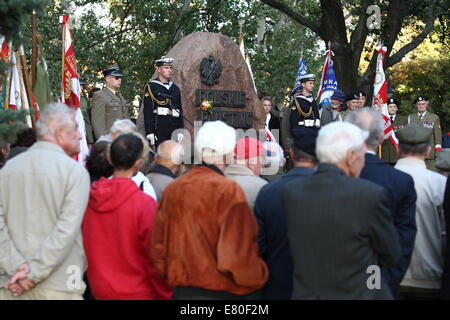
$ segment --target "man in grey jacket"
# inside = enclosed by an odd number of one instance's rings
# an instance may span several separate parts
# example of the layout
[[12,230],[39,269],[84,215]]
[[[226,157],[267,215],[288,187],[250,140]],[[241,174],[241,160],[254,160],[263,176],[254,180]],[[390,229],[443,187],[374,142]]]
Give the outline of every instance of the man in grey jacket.
[[399,141],[399,158],[395,168],[411,175],[414,181],[414,186],[417,194],[416,211],[417,234],[414,246],[411,262],[401,285],[401,295],[406,299],[438,299],[441,286],[441,279],[443,272],[444,259],[443,255],[445,240],[445,223],[442,209],[446,184],[446,177],[442,175],[427,169],[425,161],[434,145],[430,145],[432,131],[417,124],[412,124],[397,131],[396,135]]
[[0,300],[9,299],[81,299],[85,288],[82,278],[86,266],[80,228],[84,212],[87,205],[89,190],[89,174],[78,162],[70,158],[79,152],[81,136],[77,128],[74,111],[62,104],[49,104],[42,114],[37,126],[38,141],[28,150],[9,161],[0,172],[0,244],[0,288]]

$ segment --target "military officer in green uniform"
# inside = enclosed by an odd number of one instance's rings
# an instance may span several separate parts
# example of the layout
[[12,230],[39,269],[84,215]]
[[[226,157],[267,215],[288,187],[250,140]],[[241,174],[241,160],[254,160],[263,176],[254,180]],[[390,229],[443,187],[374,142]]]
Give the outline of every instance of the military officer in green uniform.
[[[389,98],[387,102],[389,115],[392,125],[394,132],[404,127],[408,124],[407,117],[397,114],[398,110],[399,103],[393,98]],[[382,154],[381,158],[391,165],[395,165],[398,159],[398,154],[396,149],[390,139],[386,139],[383,143],[381,148]]]
[[425,96],[419,96],[413,101],[417,109],[417,113],[410,114],[408,117],[408,124],[415,123],[421,125],[425,128],[429,129],[433,133],[431,137],[431,151],[429,155],[425,160],[428,169],[436,171],[437,170],[435,166],[436,153],[442,149],[442,132],[440,122],[440,120],[438,116],[428,111],[428,98]]
[[105,86],[101,91],[97,92],[93,95],[92,106],[92,123],[94,134],[97,139],[108,132],[115,120],[120,119],[129,119],[129,111],[128,106],[124,98],[118,91],[121,85],[123,75],[120,70],[117,64],[114,64],[103,71],[105,79]]

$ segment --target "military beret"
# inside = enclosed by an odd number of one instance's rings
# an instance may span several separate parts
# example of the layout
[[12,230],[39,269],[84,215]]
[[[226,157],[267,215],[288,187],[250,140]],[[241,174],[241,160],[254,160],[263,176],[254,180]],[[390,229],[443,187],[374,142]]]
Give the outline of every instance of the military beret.
[[438,152],[437,155],[436,162],[435,164],[436,168],[442,171],[450,171],[450,150],[449,148],[445,148]]
[[314,81],[315,79],[315,75],[313,74],[308,74],[301,76],[299,79],[301,83],[303,83],[309,81]]
[[414,100],[414,104],[415,104],[420,101],[428,101],[428,98],[425,96],[419,96]]
[[393,104],[397,105],[398,106],[399,104],[397,100],[393,98],[388,98],[387,103],[388,105]]
[[354,93],[347,95],[345,99],[345,103],[346,102],[353,100],[358,100],[359,98],[359,94],[357,93]]
[[122,77],[123,75],[120,70],[118,65],[117,63],[110,66],[103,71],[103,73],[105,77],[108,76]]
[[417,124],[412,124],[400,129],[395,133],[400,143],[415,145],[430,142],[431,136],[433,131]]
[[173,62],[176,61],[172,58],[167,58],[163,57],[155,61],[155,65],[156,67],[165,66],[173,66]]

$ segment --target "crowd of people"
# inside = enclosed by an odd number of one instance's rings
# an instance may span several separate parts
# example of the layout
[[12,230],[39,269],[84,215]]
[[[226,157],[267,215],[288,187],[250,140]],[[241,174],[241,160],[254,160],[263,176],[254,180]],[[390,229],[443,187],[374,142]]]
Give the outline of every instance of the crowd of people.
[[[106,88],[93,94],[93,142],[85,167],[71,158],[79,153],[81,137],[73,109],[55,102],[45,107],[37,124],[37,130],[28,129],[21,132],[13,148],[1,146],[0,195],[0,299],[182,299],[278,300],[283,299],[445,299],[450,297],[450,248],[446,237],[450,212],[450,153],[448,149],[440,150],[439,119],[427,112],[426,96],[417,97],[418,114],[410,115],[403,124],[391,102],[389,110],[398,145],[393,145],[397,159],[384,161],[381,157],[386,146],[385,121],[378,110],[365,106],[362,92],[347,96],[336,90],[328,105],[318,105],[312,97],[314,78],[311,74],[301,78],[302,86],[293,90],[290,106],[283,110],[281,123],[273,112],[271,99],[266,97],[260,103],[266,115],[265,127],[270,133],[263,142],[254,137],[238,137],[236,129],[220,121],[205,122],[194,137],[194,162],[185,161],[186,150],[181,142],[170,139],[170,133],[181,126],[182,106],[173,107],[170,97],[181,95],[177,86],[170,81],[172,59],[161,59],[157,65],[163,75],[147,85],[141,112],[145,134],[139,133],[139,126],[129,120],[118,91],[122,75],[116,65],[105,70]],[[341,108],[346,100],[348,109]]]

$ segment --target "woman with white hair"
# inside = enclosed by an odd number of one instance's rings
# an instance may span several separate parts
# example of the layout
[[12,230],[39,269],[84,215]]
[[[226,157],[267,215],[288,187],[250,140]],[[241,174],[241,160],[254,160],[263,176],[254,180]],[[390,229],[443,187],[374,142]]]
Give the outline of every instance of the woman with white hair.
[[202,162],[187,173],[173,181],[165,190],[154,222],[151,255],[156,267],[174,290],[174,299],[245,299],[251,293],[261,288],[267,280],[269,270],[260,256],[256,241],[258,229],[255,219],[242,190],[237,183],[225,177],[223,171],[226,165],[226,160],[232,158],[236,142],[235,130],[221,121],[205,122],[198,132],[195,142],[195,149]]

